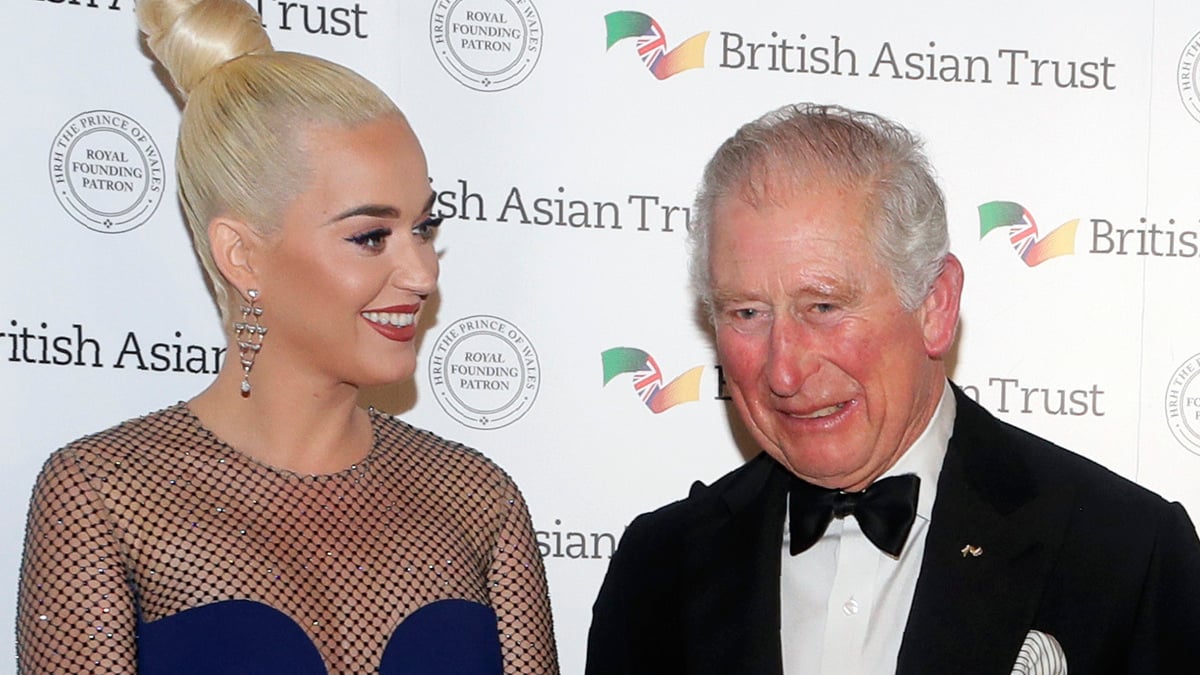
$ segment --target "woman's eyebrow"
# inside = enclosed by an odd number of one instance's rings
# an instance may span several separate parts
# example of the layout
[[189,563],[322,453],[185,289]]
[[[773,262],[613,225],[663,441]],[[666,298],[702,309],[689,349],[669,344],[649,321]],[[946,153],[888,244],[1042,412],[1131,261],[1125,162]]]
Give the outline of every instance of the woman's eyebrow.
[[399,211],[395,208],[390,206],[373,204],[367,204],[354,207],[338,214],[329,221],[331,223],[357,216],[365,216],[388,219],[395,219],[399,218]]

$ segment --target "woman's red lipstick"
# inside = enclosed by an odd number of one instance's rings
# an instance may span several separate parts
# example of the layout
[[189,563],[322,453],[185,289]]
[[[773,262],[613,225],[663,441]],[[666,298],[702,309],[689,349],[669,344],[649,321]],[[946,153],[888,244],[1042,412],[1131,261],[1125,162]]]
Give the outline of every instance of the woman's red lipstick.
[[389,340],[405,342],[412,340],[415,336],[417,315],[420,305],[414,304],[412,305],[401,305],[365,310],[360,314],[371,327]]

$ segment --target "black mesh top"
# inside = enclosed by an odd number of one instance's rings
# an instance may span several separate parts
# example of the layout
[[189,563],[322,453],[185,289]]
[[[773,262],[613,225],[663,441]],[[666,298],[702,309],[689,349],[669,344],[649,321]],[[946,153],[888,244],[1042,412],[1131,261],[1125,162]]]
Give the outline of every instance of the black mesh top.
[[372,413],[374,445],[364,461],[334,475],[304,476],[260,464],[217,439],[182,403],[70,444],[50,457],[37,482],[29,512],[19,592],[17,626],[19,668],[22,673],[136,672],[139,628],[190,609],[234,599],[251,600],[279,610],[304,630],[330,673],[376,673],[391,634],[415,611],[441,599],[465,599],[494,609],[504,673],[558,673],[555,646],[543,568],[524,501],[510,477],[479,453],[378,413]]

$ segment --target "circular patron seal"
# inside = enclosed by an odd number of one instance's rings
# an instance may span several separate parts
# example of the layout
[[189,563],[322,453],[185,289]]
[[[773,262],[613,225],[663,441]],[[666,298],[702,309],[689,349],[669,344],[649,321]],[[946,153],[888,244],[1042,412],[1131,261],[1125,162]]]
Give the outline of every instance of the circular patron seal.
[[1186,360],[1173,374],[1168,385],[1165,402],[1165,410],[1168,424],[1176,440],[1192,453],[1200,455],[1200,353]]
[[1196,33],[1188,43],[1181,53],[1177,69],[1177,86],[1184,106],[1195,120],[1200,121],[1200,83],[1197,79],[1200,75],[1200,33]]
[[127,232],[147,222],[162,201],[164,178],[162,158],[154,141],[144,127],[124,114],[103,109],[81,113],[65,123],[53,140],[49,158],[50,179],[58,201],[73,218],[91,230],[106,233]]
[[475,315],[458,320],[441,332],[434,345],[429,361],[429,378],[438,402],[446,413],[466,426],[477,429],[495,429],[509,425],[522,417],[534,403],[540,387],[540,365],[536,351],[526,335],[510,322],[491,315]]
[[500,91],[519,85],[532,71],[541,57],[542,29],[540,16],[531,0],[436,0],[431,14],[430,33],[433,49],[443,68],[461,84],[479,91]]

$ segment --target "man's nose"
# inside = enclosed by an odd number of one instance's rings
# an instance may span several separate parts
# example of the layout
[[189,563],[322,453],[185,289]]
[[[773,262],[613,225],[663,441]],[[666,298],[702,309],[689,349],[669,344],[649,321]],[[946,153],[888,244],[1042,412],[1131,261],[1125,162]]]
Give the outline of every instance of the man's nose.
[[780,397],[790,397],[799,393],[806,379],[818,370],[820,359],[811,330],[792,317],[783,316],[773,322],[770,335],[767,360],[764,371],[767,383],[772,393]]

